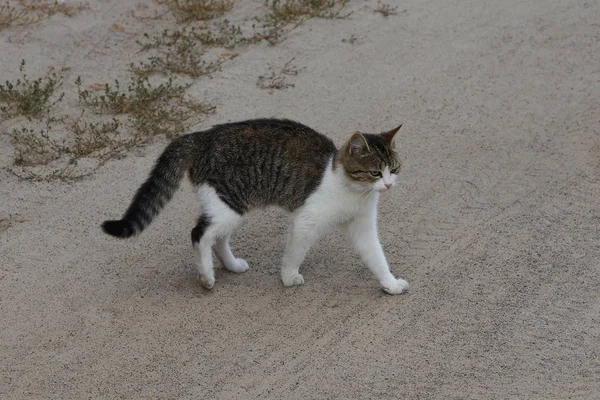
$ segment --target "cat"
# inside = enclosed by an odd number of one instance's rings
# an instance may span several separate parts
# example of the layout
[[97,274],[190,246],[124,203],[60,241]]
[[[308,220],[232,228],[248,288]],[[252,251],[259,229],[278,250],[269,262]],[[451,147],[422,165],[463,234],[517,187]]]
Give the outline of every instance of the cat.
[[253,209],[271,205],[279,206],[291,212],[293,219],[287,239],[280,274],[284,286],[302,285],[305,280],[298,270],[309,249],[322,235],[339,226],[347,231],[355,249],[378,280],[383,290],[390,294],[400,294],[408,288],[407,281],[392,276],[377,234],[377,206],[379,193],[394,187],[401,164],[396,151],[394,137],[401,125],[391,131],[379,134],[354,133],[339,150],[329,138],[300,123],[283,119],[258,119],[219,125],[205,131],[183,135],[170,143],[158,159],[148,178],[137,191],[121,220],[107,220],[101,225],[104,232],[117,238],[127,238],[141,233],[170,199],[178,188],[186,172],[200,195],[201,215],[191,232],[194,260],[202,287],[212,289],[215,283],[213,264],[213,250],[224,267],[229,271],[240,273],[250,269],[246,261],[233,255],[229,243],[230,236],[241,221],[244,214]]

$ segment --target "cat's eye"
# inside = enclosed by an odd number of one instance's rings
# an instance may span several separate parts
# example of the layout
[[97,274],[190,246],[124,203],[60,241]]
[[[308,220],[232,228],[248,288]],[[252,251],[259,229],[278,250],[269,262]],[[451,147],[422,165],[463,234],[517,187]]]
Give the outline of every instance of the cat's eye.
[[392,174],[396,174],[399,170],[399,168],[395,168],[390,171]]
[[379,171],[371,171],[369,172],[372,176],[377,177],[381,177],[382,175],[383,174]]

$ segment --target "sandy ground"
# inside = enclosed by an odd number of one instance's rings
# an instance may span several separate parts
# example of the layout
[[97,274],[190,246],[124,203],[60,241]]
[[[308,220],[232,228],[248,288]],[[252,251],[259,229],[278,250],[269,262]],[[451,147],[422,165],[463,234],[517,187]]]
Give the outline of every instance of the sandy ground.
[[[195,278],[188,235],[200,210],[187,183],[153,225],[134,241],[117,241],[100,233],[99,222],[120,215],[166,142],[161,141],[121,160],[113,161],[80,183],[36,183],[20,181],[4,170],[0,173],[0,218],[11,222],[0,234],[0,399],[160,398],[277,399],[373,398],[581,399],[600,397],[600,2],[579,0],[433,1],[399,1],[398,15],[385,18],[371,11],[377,2],[351,2],[352,18],[338,21],[313,20],[294,31],[278,46],[261,45],[238,49],[240,55],[211,78],[200,78],[189,93],[218,104],[217,113],[194,128],[199,129],[221,122],[268,116],[295,118],[330,136],[339,144],[354,130],[377,132],[405,123],[399,142],[404,166],[397,189],[381,198],[380,235],[393,271],[411,283],[409,294],[386,296],[340,233],[324,238],[304,263],[305,286],[283,289],[277,274],[286,226],[285,214],[274,209],[252,215],[235,235],[234,251],[249,262],[252,270],[238,276],[219,269],[213,292],[203,290]],[[129,36],[136,23],[128,14],[135,2],[103,1],[74,18],[57,16],[33,28],[2,31],[0,45],[2,78],[16,76],[18,60],[25,57],[41,71],[50,66],[69,66],[73,77],[109,81],[124,74],[133,46]],[[270,93],[255,86],[258,75],[267,72],[266,63],[282,65],[293,56],[301,72],[291,80],[296,87]],[[12,150],[7,136],[1,135],[1,167],[11,166]],[[126,28],[123,34],[110,29],[115,22]],[[353,44],[341,40],[356,36]]]

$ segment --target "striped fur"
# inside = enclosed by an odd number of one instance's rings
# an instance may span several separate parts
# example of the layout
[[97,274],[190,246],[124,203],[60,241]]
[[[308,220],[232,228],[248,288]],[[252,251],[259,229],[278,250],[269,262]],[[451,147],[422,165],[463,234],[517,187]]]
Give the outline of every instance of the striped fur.
[[115,237],[126,238],[139,234],[153,219],[170,199],[178,188],[185,173],[192,161],[193,152],[195,145],[194,136],[186,135],[172,141],[158,159],[147,180],[137,191],[129,207],[126,211],[121,220],[106,220],[102,225],[104,232]]
[[319,184],[328,160],[337,152],[331,140],[308,127],[294,121],[270,119],[260,119],[214,126],[211,130],[185,135],[173,141],[158,159],[148,179],[138,190],[121,220],[105,221],[102,225],[104,232],[115,237],[127,238],[141,233],[169,200],[177,189],[186,171],[195,187],[207,183],[216,189],[219,196],[232,210],[241,215],[251,208],[275,204],[291,211],[299,207]]

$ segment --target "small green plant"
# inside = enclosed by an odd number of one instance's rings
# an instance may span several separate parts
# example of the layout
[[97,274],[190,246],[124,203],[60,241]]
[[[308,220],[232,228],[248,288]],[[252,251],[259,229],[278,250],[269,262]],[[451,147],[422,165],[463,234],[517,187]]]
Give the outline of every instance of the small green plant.
[[297,75],[302,69],[296,68],[292,63],[294,59],[293,57],[280,68],[269,65],[270,74],[263,76],[259,76],[257,82],[257,86],[262,89],[266,89],[270,91],[289,88],[295,86],[294,84],[287,81],[287,77]]
[[161,35],[156,35],[152,36],[144,34],[145,41],[138,41],[142,51],[154,50],[156,54],[148,58],[148,62],[141,62],[136,65],[132,63],[131,67],[134,72],[139,75],[144,76],[154,73],[161,73],[165,74],[172,73],[187,75],[196,78],[203,75],[207,75],[219,69],[219,62],[208,62],[202,59],[202,53],[198,45],[201,43],[200,36],[194,28],[185,29],[172,31],[164,30]]
[[71,126],[71,131],[74,135],[74,140],[70,145],[66,152],[76,158],[94,156],[101,159],[105,159],[125,150],[131,149],[139,144],[141,140],[139,137],[135,137],[123,138],[121,134],[122,122],[114,117],[112,120],[105,122],[89,122],[78,119],[74,121]]
[[30,166],[45,165],[59,158],[64,151],[63,145],[60,144],[54,139],[49,136],[49,127],[37,131],[30,128],[23,127],[20,129],[14,129],[10,134],[13,143],[15,156],[14,164],[20,166]]
[[69,17],[73,16],[84,10],[89,9],[89,5],[87,3],[69,4],[63,1],[61,3],[57,0],[53,1],[43,0],[19,0],[20,4],[27,12],[36,13],[46,18],[58,14],[62,14]]
[[[47,119],[45,128],[38,130],[26,127],[15,129],[10,133],[15,154],[14,165],[21,168],[21,173],[12,172],[21,178],[47,181],[55,179],[72,180],[87,176],[110,159],[119,155],[143,142],[145,138],[137,137],[124,137],[121,132],[122,124],[117,118],[104,122],[90,122],[77,118],[70,124],[64,124],[66,117],[59,119]],[[59,141],[52,132],[51,123],[59,121],[64,127],[61,132],[67,131],[72,134]],[[82,170],[77,168],[79,161],[83,158],[96,159],[96,164],[92,169]],[[35,167],[46,166],[51,163],[56,167],[50,171]]]
[[20,66],[21,77],[14,82],[6,81],[4,85],[0,84],[0,112],[5,120],[20,115],[31,117],[39,116],[43,112],[48,110],[54,105],[63,99],[65,93],[61,93],[57,99],[49,104],[49,102],[55,91],[61,84],[63,77],[55,72],[51,72],[46,76],[31,80],[27,76],[24,72],[25,66],[25,60],[22,60]]
[[244,37],[240,26],[231,24],[229,20],[225,19],[214,24],[214,30],[210,29],[210,28],[199,32],[197,38],[203,45],[211,47],[223,47],[228,49],[232,49],[239,44],[247,44],[256,42],[261,39],[253,37]]
[[343,8],[350,0],[266,0],[265,3],[268,10],[265,16],[258,19],[261,24],[262,32],[257,35],[272,44],[276,44],[283,40],[284,35],[297,27],[306,21],[313,18],[336,19],[340,19],[347,18],[350,14],[342,14]]
[[382,15],[385,17],[387,17],[391,15],[395,15],[399,14],[397,12],[398,6],[391,6],[388,4],[383,3],[379,0],[378,3],[377,8],[374,9],[374,12]]
[[0,6],[0,30],[5,29],[12,25],[20,26],[21,25],[26,25],[33,24],[44,18],[37,15],[32,15],[25,9],[12,6],[9,1]]
[[105,84],[103,94],[95,95],[91,92],[82,88],[82,82],[79,76],[76,81],[80,103],[81,102],[90,108],[95,112],[99,114],[120,114],[135,113],[142,109],[154,108],[153,106],[158,102],[163,103],[171,99],[178,99],[182,98],[188,85],[175,85],[172,77],[165,83],[155,86],[152,85],[147,77],[132,78],[126,90],[122,89],[119,81],[116,79],[113,88],[109,84]]
[[[189,85],[178,85],[172,79],[157,85],[152,85],[146,77],[133,77],[125,89],[117,80],[113,85],[105,84],[104,89],[99,93],[84,88],[80,77],[76,81],[80,103],[95,113],[91,118],[83,119],[83,114],[78,118],[72,119],[67,116],[59,118],[48,116],[42,129],[25,126],[10,132],[15,156],[15,167],[8,170],[23,179],[34,180],[75,180],[89,175],[110,159],[118,156],[133,148],[148,142],[157,134],[172,138],[189,128],[189,122],[214,111],[214,107],[186,98],[185,92]],[[52,130],[53,124],[60,124],[60,129]],[[111,116],[109,120],[105,119],[107,115]]]
[[354,34],[352,34],[347,38],[342,39],[342,42],[352,44],[356,43],[359,38]]
[[190,85],[177,85],[171,77],[165,82],[154,87],[145,76],[132,77],[126,90],[122,89],[117,79],[113,87],[106,83],[103,94],[96,94],[82,88],[81,78],[76,80],[80,102],[98,114],[126,114],[130,116],[130,122],[134,129],[134,135],[150,137],[158,135],[173,137],[182,132],[186,129],[186,122],[192,118],[214,112],[214,106],[204,104],[194,100],[186,98],[185,91]]
[[103,158],[108,154],[112,154],[119,150],[131,148],[137,143],[136,138],[128,139],[120,139],[120,132],[121,124],[119,120],[113,118],[110,122],[89,122],[76,119],[68,129],[73,133],[73,138],[64,139],[60,142],[51,137],[51,120],[46,121],[46,127],[37,131],[31,128],[23,127],[13,130],[10,136],[15,147],[15,165],[28,166],[45,165],[65,155],[69,156],[71,160],[89,156]]
[[89,7],[86,3],[74,4],[68,4],[63,2],[39,0],[19,0],[20,6],[12,6],[8,1],[0,6],[0,30],[7,28],[14,25],[19,26],[33,24],[59,13],[70,17]]
[[179,23],[187,23],[192,21],[209,20],[219,17],[232,9],[233,5],[233,1],[229,0],[157,0],[158,4],[166,5],[172,14]]
[[349,0],[266,0],[266,4],[269,10],[265,19],[286,22],[296,22],[312,18],[324,18],[329,19],[344,18],[340,16],[343,8],[347,4]]
[[210,28],[200,29],[184,27],[178,30],[163,30],[161,34],[155,35],[144,34],[144,39],[137,41],[141,51],[150,51],[154,53],[147,61],[136,64],[131,63],[131,69],[138,75],[145,76],[155,73],[167,74],[172,73],[186,75],[195,78],[210,74],[219,69],[224,59],[209,61],[202,59],[206,49],[213,47],[221,47],[232,50],[236,45],[243,43],[250,43],[259,39],[244,37],[240,27],[232,24],[226,19],[213,24]]

